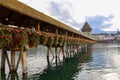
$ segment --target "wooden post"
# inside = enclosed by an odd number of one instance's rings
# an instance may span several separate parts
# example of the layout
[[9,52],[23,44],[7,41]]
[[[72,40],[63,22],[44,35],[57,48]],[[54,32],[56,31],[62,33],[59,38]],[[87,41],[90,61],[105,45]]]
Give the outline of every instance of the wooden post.
[[39,31],[40,31],[40,22],[38,21],[36,30]]
[[7,52],[5,53],[8,65],[10,72],[11,70],[11,65],[9,59]]
[[68,51],[69,49],[68,54],[68,59],[70,57],[71,51],[71,45],[72,44],[68,45]]
[[16,71],[17,71],[20,61],[21,60],[23,51],[20,51],[20,52],[17,62],[16,67]]
[[79,52],[79,44],[77,44],[77,55]]
[[[57,61],[58,63],[57,58],[57,44],[59,43],[56,43],[55,46],[55,57],[56,65],[57,67]],[[58,36],[58,28],[56,28],[55,35],[57,38]]]
[[65,52],[66,58],[68,57],[67,53],[68,55],[68,46],[66,44],[65,48]]
[[54,60],[54,54],[50,46],[50,51],[53,57]]
[[67,59],[69,56],[69,45],[65,46],[67,47],[66,54]]
[[22,70],[23,74],[27,74],[27,68],[26,55],[26,51],[23,51],[22,54],[22,58],[21,56],[22,60],[21,58],[22,66]]
[[64,48],[65,47],[61,47],[63,56],[63,61],[65,59]]
[[[67,45],[69,44],[66,44],[65,45],[65,53],[67,58],[68,50],[68,46]],[[68,39],[67,41],[68,37],[68,32],[67,31],[65,35],[66,35],[65,41],[67,42],[65,43],[67,43]]]
[[50,65],[49,56],[50,47],[48,45],[47,49],[48,47],[47,52],[47,61],[48,65]]
[[57,60],[57,46],[55,46],[55,58],[56,64],[56,66],[58,61]]
[[10,66],[11,70],[10,72],[15,72],[16,71],[15,68],[15,51],[11,51],[11,68]]
[[72,47],[71,47],[73,55],[74,55],[74,53],[75,47],[74,49],[74,44],[72,44]]
[[[65,37],[66,35],[65,40],[67,43],[68,39],[67,41],[68,37],[68,32],[66,32]],[[65,45],[66,47],[66,44]]]
[[6,54],[5,55],[6,51],[4,50],[2,50],[1,63],[1,72],[5,73],[5,66]]
[[70,45],[70,52],[69,56],[72,57],[73,51],[73,45],[74,44]]
[[61,46],[59,50],[57,57],[58,55],[58,59],[62,50]]

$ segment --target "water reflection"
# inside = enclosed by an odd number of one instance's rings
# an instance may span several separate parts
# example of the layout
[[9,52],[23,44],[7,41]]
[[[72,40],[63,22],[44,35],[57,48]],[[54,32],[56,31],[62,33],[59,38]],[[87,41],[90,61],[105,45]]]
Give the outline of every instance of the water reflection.
[[[55,61],[56,60],[50,61],[54,64],[50,64],[47,66],[46,54],[47,52],[46,47],[40,46],[38,48],[28,51],[27,56],[28,73],[29,74],[25,76],[19,75],[23,72],[19,72],[22,70],[18,70],[18,74],[1,74],[0,79],[1,80],[120,80],[120,44],[116,43],[98,43],[93,46],[94,47],[93,51],[92,49],[86,53],[87,52],[81,52],[80,54],[76,55],[73,56],[75,57],[68,58],[64,60],[58,64],[56,67]],[[50,57],[51,59],[52,60],[52,57]],[[21,65],[20,68],[18,69],[21,69]],[[7,67],[6,69],[8,69]]]
[[92,59],[91,61],[87,63],[83,63],[80,67],[83,67],[81,71],[78,71],[80,72],[76,74],[77,78],[76,76],[75,80],[120,80],[120,75],[119,77],[120,71],[120,62],[119,64],[120,58],[120,52],[119,54],[120,45],[119,45],[116,43],[99,43],[101,44],[97,43],[99,44],[95,44],[94,49],[92,53]]
[[48,65],[46,69],[45,68],[41,74],[41,72],[37,74],[35,74],[31,76],[30,75],[28,79],[31,80],[72,80],[71,76],[73,76],[76,72],[80,71],[81,68],[78,68],[78,64],[81,63],[87,62],[91,61],[91,56],[90,58],[91,52],[92,51],[88,51],[88,53],[84,52],[82,52],[79,54],[74,55],[74,57],[68,58],[67,58],[62,62],[58,65],[56,66]]
[[[21,69],[21,65],[19,66],[18,73],[10,73],[8,74],[9,71],[7,65],[6,68],[6,73],[0,72],[1,73],[0,76],[0,80],[74,80],[72,79],[76,76],[76,72],[77,74],[81,69],[83,67],[78,67],[82,65],[79,63],[87,63],[91,61],[92,60],[91,53],[92,49],[87,52],[84,51],[78,54],[74,55],[74,57],[67,58],[61,62],[57,64],[57,67],[55,61],[51,61],[53,63],[47,65],[46,54],[47,52],[46,47],[41,46],[37,47],[39,48],[33,49],[27,52],[27,57],[28,73],[27,75],[23,75],[20,73],[22,73],[20,69]],[[51,59],[52,60],[52,56]]]

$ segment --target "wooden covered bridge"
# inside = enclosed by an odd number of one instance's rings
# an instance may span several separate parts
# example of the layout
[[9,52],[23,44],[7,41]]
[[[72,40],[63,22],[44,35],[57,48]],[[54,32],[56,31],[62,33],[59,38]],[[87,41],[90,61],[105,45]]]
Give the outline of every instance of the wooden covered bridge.
[[[0,0],[0,49],[2,50],[1,61],[1,71],[5,72],[5,64],[6,60],[9,67],[10,72],[16,72],[18,68],[20,61],[22,64],[22,69],[23,73],[26,73],[27,69],[26,58],[26,52],[28,49],[37,47],[39,45],[44,45],[48,48],[47,55],[48,61],[49,59],[49,52],[53,53],[53,50],[52,52],[51,47],[55,48],[55,53],[56,61],[57,63],[57,55],[58,57],[57,48],[59,47],[61,52],[63,53],[63,58],[65,58],[68,56],[67,53],[72,53],[69,51],[73,51],[74,54],[75,50],[75,48],[78,52],[80,46],[84,47],[89,45],[90,44],[95,42],[96,41],[92,38],[88,36],[87,36],[65,24],[50,17],[28,6],[16,0]],[[20,51],[19,57],[16,64],[15,51]],[[9,58],[7,51],[11,51],[11,55]]]

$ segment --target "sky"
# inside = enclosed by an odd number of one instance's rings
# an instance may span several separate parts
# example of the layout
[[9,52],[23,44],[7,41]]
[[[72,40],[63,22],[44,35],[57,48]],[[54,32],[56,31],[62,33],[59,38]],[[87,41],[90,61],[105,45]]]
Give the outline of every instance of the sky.
[[86,20],[92,28],[93,30],[100,31],[115,31],[120,30],[120,7],[119,0],[18,0],[28,5],[37,10],[54,18],[78,30],[80,30],[83,26],[85,22]]

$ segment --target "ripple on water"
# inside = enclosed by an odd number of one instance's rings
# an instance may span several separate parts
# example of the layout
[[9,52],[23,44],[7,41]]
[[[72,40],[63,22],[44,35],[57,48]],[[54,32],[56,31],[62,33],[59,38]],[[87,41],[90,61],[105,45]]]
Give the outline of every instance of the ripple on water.
[[90,62],[80,63],[82,65],[77,66],[81,68],[81,71],[79,71],[76,77],[77,78],[73,80],[120,80],[120,62],[119,64],[120,58],[120,52],[119,54],[120,49],[120,45],[116,44],[97,44],[95,45],[94,46],[94,50],[92,52],[91,58],[92,58]]
[[106,74],[102,76],[102,80],[120,80],[119,74],[115,73],[109,73],[107,74]]

